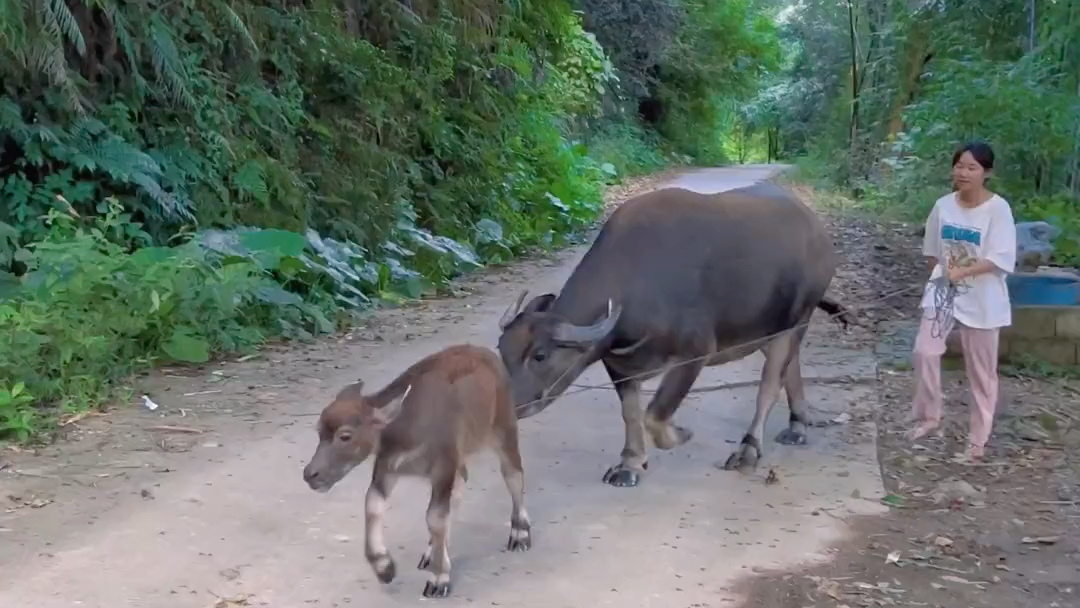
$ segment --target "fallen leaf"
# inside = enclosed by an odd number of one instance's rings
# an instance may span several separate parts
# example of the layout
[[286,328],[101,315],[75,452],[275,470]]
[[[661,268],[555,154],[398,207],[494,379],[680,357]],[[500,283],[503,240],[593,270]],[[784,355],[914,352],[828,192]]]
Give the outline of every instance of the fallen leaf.
[[841,593],[839,583],[833,580],[827,579],[823,579],[817,583],[817,591],[837,600],[841,599]]
[[982,588],[984,587],[984,583],[977,581],[971,581],[957,576],[949,575],[944,575],[940,577],[942,580],[959,584],[970,585]]
[[889,506],[898,507],[902,507],[904,502],[903,497],[895,494],[890,494],[881,499],[881,502]]
[[242,594],[227,598],[218,597],[211,608],[231,608],[237,606],[250,606],[249,598],[253,596],[249,594]]
[[946,537],[938,536],[934,541],[936,546],[941,547],[946,547],[950,546],[954,544],[952,540]]
[[204,432],[203,430],[195,428],[169,425],[149,426],[147,430],[153,432],[167,432],[191,434],[200,434]]
[[1022,540],[1023,543],[1028,544],[1048,544],[1048,545],[1057,543],[1060,539],[1060,536],[1046,536],[1042,537],[1024,537]]

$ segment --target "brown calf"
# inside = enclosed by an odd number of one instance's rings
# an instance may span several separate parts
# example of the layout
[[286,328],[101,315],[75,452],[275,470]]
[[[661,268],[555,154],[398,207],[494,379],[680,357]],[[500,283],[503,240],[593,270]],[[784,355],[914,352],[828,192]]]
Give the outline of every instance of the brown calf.
[[424,597],[446,597],[451,591],[448,545],[451,512],[459,503],[467,477],[465,459],[484,448],[493,449],[500,458],[501,472],[512,499],[508,551],[524,551],[531,547],[531,529],[524,501],[524,478],[518,444],[517,421],[508,377],[498,356],[487,348],[457,344],[419,360],[380,391],[364,396],[362,381],[345,387],[321,414],[318,423],[319,444],[309,464],[304,469],[304,479],[314,491],[325,492],[374,452],[373,477],[366,496],[366,557],[381,583],[390,583],[397,571],[383,539],[382,519],[389,495],[401,476],[420,476],[430,480],[432,491],[426,519],[430,535],[429,545],[417,567],[430,570],[431,578],[423,590]]

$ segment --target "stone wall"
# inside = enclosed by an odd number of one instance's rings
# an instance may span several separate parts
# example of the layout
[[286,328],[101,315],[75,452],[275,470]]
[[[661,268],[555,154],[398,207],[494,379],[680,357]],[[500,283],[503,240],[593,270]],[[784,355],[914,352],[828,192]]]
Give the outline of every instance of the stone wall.
[[[1080,306],[1024,306],[1013,308],[1013,322],[1011,326],[1002,330],[999,353],[1002,360],[1024,354],[1058,365],[1077,365],[1080,361]],[[953,331],[947,342],[946,356],[962,356],[959,332]]]

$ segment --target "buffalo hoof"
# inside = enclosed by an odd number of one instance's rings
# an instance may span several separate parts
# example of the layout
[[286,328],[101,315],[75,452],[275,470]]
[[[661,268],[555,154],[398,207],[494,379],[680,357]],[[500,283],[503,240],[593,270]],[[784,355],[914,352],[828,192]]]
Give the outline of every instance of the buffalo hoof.
[[507,545],[507,550],[512,552],[523,551],[528,551],[531,547],[531,530],[527,527],[522,528],[512,528]]
[[778,443],[786,445],[807,445],[807,437],[805,433],[791,429],[785,429],[776,436],[775,441]]
[[426,583],[423,592],[423,597],[428,598],[444,598],[450,596],[453,587],[449,581],[443,582],[430,581]]
[[650,433],[655,447],[665,450],[669,450],[687,443],[693,436],[693,432],[685,427],[669,423],[664,423],[652,421],[646,421],[646,428]]
[[732,454],[722,466],[723,470],[737,470],[742,473],[747,474],[755,472],[760,456],[758,451],[753,445],[743,444],[740,450]]
[[382,555],[372,561],[373,570],[377,578],[381,583],[386,584],[392,582],[396,575],[396,566],[392,558],[388,555]]
[[[636,487],[640,481],[640,471],[629,467],[620,463],[609,468],[603,477],[603,482],[616,487]],[[643,465],[642,471],[648,466]]]

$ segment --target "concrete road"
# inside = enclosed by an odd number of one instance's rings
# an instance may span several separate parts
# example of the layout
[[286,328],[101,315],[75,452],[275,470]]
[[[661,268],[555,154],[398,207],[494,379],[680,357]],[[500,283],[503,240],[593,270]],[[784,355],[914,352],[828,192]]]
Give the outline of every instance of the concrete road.
[[[492,455],[483,455],[470,466],[470,480],[452,531],[454,596],[433,602],[448,606],[675,608],[737,605],[736,582],[762,569],[791,568],[827,557],[826,548],[843,534],[846,515],[882,512],[877,500],[883,492],[876,461],[873,429],[842,424],[812,430],[807,447],[780,446],[771,440],[786,424],[785,403],[778,404],[768,429],[765,460],[755,476],[721,471],[714,466],[734,449],[752,417],[755,386],[691,394],[676,418],[696,432],[691,442],[670,452],[652,451],[649,471],[638,488],[613,488],[600,482],[606,468],[617,462],[623,434],[616,396],[610,389],[569,395],[521,425],[529,510],[533,521],[534,546],[529,553],[505,553],[510,503]],[[36,608],[84,607],[203,608],[221,598],[247,597],[248,605],[285,608],[354,606],[368,608],[417,605],[427,575],[414,567],[427,543],[424,515],[429,491],[421,482],[402,481],[392,497],[385,535],[398,566],[398,579],[385,587],[376,582],[363,557],[363,500],[371,465],[361,466],[327,496],[309,491],[299,473],[314,448],[313,417],[262,438],[231,447],[230,457],[170,474],[146,501],[135,496],[49,548],[26,552],[0,573],[0,606]],[[341,386],[361,375],[372,386],[381,385],[418,358],[453,342],[496,343],[498,317],[521,285],[556,292],[584,250],[579,250],[562,265],[507,283],[433,338],[398,346],[371,366],[326,365],[324,376],[295,387],[295,409],[316,413]],[[874,378],[874,365],[869,353],[838,350],[818,341],[813,329],[803,359],[805,376]],[[874,399],[871,385],[811,384],[807,387],[818,420],[827,420]],[[708,192],[726,189],[768,177],[776,167],[707,169],[679,177],[677,184]],[[757,379],[762,358],[758,356],[703,372],[697,387]],[[583,384],[607,383],[602,367],[596,365],[578,380]],[[780,481],[767,486],[763,480],[772,466]]]

